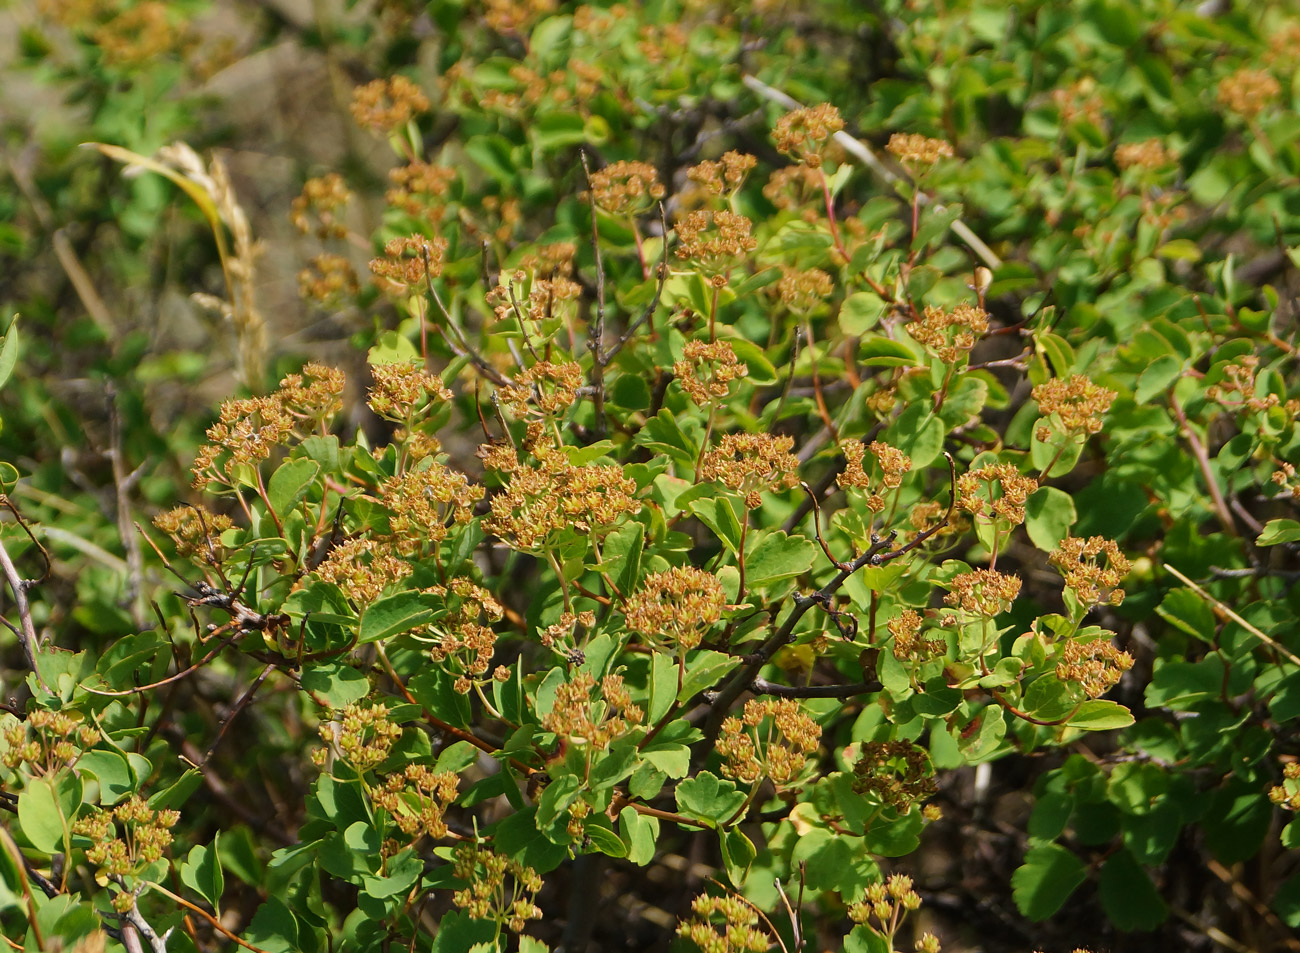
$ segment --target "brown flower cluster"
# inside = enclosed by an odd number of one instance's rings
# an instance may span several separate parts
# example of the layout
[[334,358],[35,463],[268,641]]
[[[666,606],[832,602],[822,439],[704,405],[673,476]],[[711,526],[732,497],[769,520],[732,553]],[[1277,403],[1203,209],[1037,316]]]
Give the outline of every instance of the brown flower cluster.
[[927,306],[922,314],[914,316],[909,322],[906,329],[915,340],[946,363],[955,364],[970,353],[978,339],[988,331],[988,314],[981,308],[967,304],[960,304],[949,313],[936,306]]
[[924,749],[908,741],[866,742],[862,744],[860,755],[854,766],[852,787],[855,793],[862,795],[872,794],[884,804],[891,806],[901,813],[908,813],[913,805],[934,795],[938,786],[929,757]]
[[340,239],[347,236],[347,226],[340,220],[339,211],[345,208],[352,195],[340,174],[330,173],[321,177],[310,178],[305,182],[301,194],[292,200],[290,214],[290,222],[300,234],[314,233],[319,240]]
[[355,89],[350,109],[355,120],[360,126],[385,135],[400,130],[415,116],[429,111],[430,103],[427,97],[414,82],[402,75],[396,75],[387,80],[378,79]]
[[372,796],[374,803],[387,812],[402,833],[413,840],[425,836],[435,839],[445,837],[449,833],[444,820],[445,812],[458,795],[458,778],[453,772],[435,772],[425,765],[407,764],[403,772],[389,775],[382,786],[375,790]]
[[[110,876],[127,876],[144,866],[159,860],[172,841],[171,829],[179,820],[179,812],[172,810],[152,810],[139,795],[134,795],[111,810],[97,809],[75,822],[72,827],[73,833],[88,837],[93,843],[86,850],[87,860]],[[127,893],[129,899],[133,905],[135,897]],[[122,828],[121,836],[117,836],[119,824]]]
[[491,499],[491,514],[484,520],[484,530],[501,538],[514,548],[526,552],[540,552],[548,546],[552,535],[569,527],[583,533],[601,532],[613,526],[626,515],[639,511],[640,503],[632,496],[636,491],[636,482],[625,477],[621,468],[613,465],[574,466],[563,451],[539,445],[535,450],[537,466],[524,465],[510,454],[495,453],[484,459],[485,465],[508,471],[510,478],[504,489]]
[[837,108],[827,103],[813,107],[796,109],[778,118],[771,136],[778,151],[804,165],[819,170],[826,158],[826,148],[836,133],[843,130],[844,123]]
[[407,286],[442,275],[443,257],[449,243],[441,237],[429,238],[421,234],[414,234],[406,237],[390,239],[385,245],[383,257],[372,259],[369,263],[369,270],[374,276],[395,286],[392,290],[398,294]]
[[[917,535],[924,533],[940,523],[948,509],[939,502],[925,501],[912,507],[908,515],[908,521]],[[954,509],[947,523],[934,534],[934,539],[962,535],[970,529],[970,521],[966,515]]]
[[1078,683],[1090,698],[1097,698],[1118,683],[1124,673],[1133,667],[1134,660],[1127,652],[1119,651],[1108,639],[1101,638],[1091,641],[1073,639],[1066,641],[1061,648],[1055,673],[1061,681]]
[[634,215],[645,212],[666,195],[666,188],[659,182],[656,168],[645,161],[617,161],[592,173],[590,179],[591,194],[596,205],[608,213],[621,216]]
[[1069,537],[1062,541],[1058,549],[1049,558],[1049,562],[1060,571],[1068,588],[1072,589],[1082,606],[1090,606],[1105,602],[1111,605],[1120,605],[1125,597],[1124,591],[1118,587],[1131,568],[1130,563],[1114,541],[1098,536],[1085,539]]
[[[582,294],[582,287],[568,277],[572,269],[572,258],[566,263],[558,263],[555,272],[548,278],[534,277],[529,283],[529,276],[522,268],[514,272],[509,283],[499,283],[486,294],[485,300],[493,309],[498,321],[514,318],[538,325],[557,316],[557,307],[567,302],[576,302]],[[517,287],[523,287],[527,282],[529,290],[527,298],[521,302],[518,298]],[[543,246],[544,249],[566,247],[562,244],[557,246]],[[538,257],[539,263],[551,264],[548,260]]]
[[[717,897],[701,894],[692,901],[693,918],[679,922],[676,933],[694,944],[704,953],[766,953],[771,947],[771,937],[758,927],[759,914],[752,904],[738,897],[724,896]],[[710,919],[720,915],[724,922],[716,927]]]
[[1281,94],[1281,86],[1275,77],[1267,71],[1242,68],[1220,81],[1217,90],[1217,100],[1221,106],[1247,120],[1253,119],[1276,99]]
[[867,449],[875,457],[881,471],[881,487],[886,490],[897,489],[901,484],[903,475],[911,468],[911,460],[901,451],[881,441],[874,441],[865,447],[860,441],[852,441],[842,446],[846,461],[845,469],[835,478],[842,489],[855,488],[868,493],[867,506],[874,512],[881,512],[885,506],[885,501],[881,493],[873,491],[875,483],[865,470],[863,464]]
[[350,703],[336,721],[322,723],[319,730],[322,739],[335,750],[340,758],[349,764],[359,773],[370,771],[386,760],[394,744],[401,735],[402,728],[390,720],[387,706],[381,703],[364,706],[360,703]]
[[181,505],[155,517],[153,521],[154,526],[172,538],[177,554],[184,558],[197,557],[211,564],[219,560],[220,547],[219,536],[234,525],[230,517],[213,513],[200,505]]
[[907,166],[913,167],[932,166],[942,158],[951,158],[954,154],[951,144],[943,140],[930,138],[917,134],[893,133],[885,149]]
[[903,609],[896,617],[889,621],[887,627],[893,638],[893,655],[900,660],[923,661],[945,655],[947,651],[947,642],[941,635],[937,637],[921,637],[923,617],[913,609]]
[[[1039,405],[1040,411],[1044,417],[1055,415],[1067,433],[1076,434],[1096,434],[1102,429],[1102,419],[1118,394],[1094,383],[1084,375],[1074,375],[1067,379],[1054,378],[1034,387],[1031,395]],[[1038,439],[1045,442],[1051,435],[1043,436],[1044,427],[1036,434]]]
[[1002,520],[1016,526],[1024,521],[1026,500],[1038,487],[1037,479],[1023,476],[1013,464],[1002,463],[985,466],[962,475],[958,480],[958,507],[970,513],[977,521],[988,522]]
[[794,781],[803,773],[809,756],[816,751],[821,737],[821,727],[803,711],[796,699],[754,699],[747,701],[741,716],[729,716],[724,722],[716,746],[717,753],[725,760],[721,768],[722,774],[749,785],[766,776],[777,786],[784,786]]
[[[892,940],[906,914],[917,911],[921,905],[921,899],[914,889],[912,878],[901,874],[891,874],[884,883],[873,883],[866,888],[863,900],[850,904],[848,910],[849,917],[855,923],[863,925],[876,934],[887,939],[889,948],[893,949]],[[917,953],[939,953],[940,947],[938,939],[932,933],[924,933],[915,945]]]
[[326,253],[312,257],[309,267],[298,272],[299,295],[307,300],[315,301],[326,307],[336,306],[346,299],[356,295],[360,289],[357,273],[347,259],[339,255]]
[[200,448],[192,468],[195,489],[205,490],[214,482],[234,486],[238,482],[240,467],[253,467],[269,457],[273,449],[284,444],[302,432],[322,425],[342,408],[341,396],[345,381],[342,371],[309,362],[300,374],[286,375],[276,392],[266,396],[227,401],[221,405],[218,421],[207,430],[208,443]]
[[584,384],[582,368],[575,362],[555,362],[541,360],[521,372],[511,384],[499,388],[497,393],[502,403],[510,407],[517,417],[522,418],[528,415],[530,404],[536,405],[544,415],[562,415],[577,401],[578,391]]
[[588,632],[592,631],[596,623],[595,613],[587,609],[579,613],[566,612],[561,615],[559,621],[548,626],[541,632],[541,641],[544,646],[552,649],[562,642],[572,646],[576,644],[576,636],[580,628]]
[[717,482],[743,495],[747,509],[754,509],[761,505],[761,492],[792,488],[799,485],[798,460],[790,451],[793,446],[793,437],[758,434],[726,434],[720,440],[718,446],[708,450],[703,454],[698,476],[701,481]]
[[523,36],[527,36],[533,23],[539,19],[554,12],[557,6],[557,0],[485,0],[484,19],[491,28],[499,33],[513,33]]
[[692,400],[700,406],[707,406],[725,400],[729,395],[732,383],[749,375],[748,365],[738,359],[731,344],[724,341],[707,342],[698,340],[692,340],[685,343],[683,350],[683,359],[674,363],[674,374]]
[[1150,138],[1141,142],[1120,144],[1115,151],[1115,162],[1121,170],[1136,169],[1156,169],[1163,168],[1171,164],[1175,158],[1160,138]]
[[472,519],[474,506],[484,495],[484,487],[470,482],[465,475],[452,470],[436,460],[426,457],[419,466],[409,468],[404,473],[385,479],[380,488],[381,501],[390,512],[390,526],[398,551],[409,557],[421,551],[426,541],[436,545],[446,538],[449,524],[464,524]]
[[793,313],[799,315],[807,315],[830,298],[834,289],[833,279],[828,273],[816,268],[797,270],[787,268],[776,286],[780,301]]
[[455,169],[418,160],[414,160],[406,165],[390,170],[388,177],[392,187],[385,194],[385,200],[390,207],[404,211],[413,216],[424,215],[426,220],[435,225],[441,217],[441,207],[457,177]]
[[145,0],[118,13],[93,32],[93,42],[107,64],[120,67],[144,67],[170,54],[183,52],[193,41],[181,20],[174,22],[168,12],[168,4],[154,0]]
[[1300,761],[1291,761],[1283,764],[1283,784],[1271,787],[1268,794],[1270,802],[1279,807],[1293,811],[1300,811]]
[[715,211],[696,210],[689,213],[677,222],[675,228],[679,243],[676,252],[678,258],[689,262],[706,274],[722,275],[739,264],[745,255],[757,248],[757,241],[751,236],[752,222],[745,216],[725,210]]
[[712,195],[722,195],[732,193],[738,190],[751,170],[756,166],[757,160],[755,156],[738,152],[733,150],[723,154],[718,161],[707,160],[687,169],[687,180],[697,183]]
[[444,386],[440,378],[424,370],[417,361],[370,364],[370,369],[374,382],[368,393],[368,405],[372,411],[382,418],[409,426],[414,418],[428,412],[440,401],[450,401],[453,397],[452,392]]
[[813,168],[801,164],[784,167],[773,171],[763,189],[763,195],[778,209],[790,211],[803,209],[801,217],[806,221],[813,222],[822,216],[822,211],[818,206],[822,199],[820,168]]
[[566,683],[557,688],[552,710],[541,721],[543,729],[566,739],[573,743],[590,745],[594,749],[603,749],[612,741],[623,736],[644,720],[644,711],[633,703],[620,675],[607,675],[602,678],[596,699],[592,699],[591,695],[597,681],[587,672],[578,672]]
[[991,618],[1009,609],[1019,594],[1022,582],[1018,577],[1005,575],[991,569],[977,569],[954,576],[948,585],[949,591],[944,600],[947,605],[959,608],[966,613]]
[[1290,494],[1293,499],[1300,500],[1300,480],[1297,480],[1297,470],[1293,464],[1284,461],[1279,463],[1278,468],[1269,476],[1272,482]]
[[410,574],[412,566],[381,547],[377,541],[363,536],[345,541],[334,547],[315,570],[316,576],[322,580],[336,584],[355,605],[362,608],[375,601],[387,586]]
[[[514,858],[500,855],[473,842],[457,845],[454,864],[455,876],[469,885],[453,894],[453,903],[474,919],[494,921],[519,934],[525,928],[527,921],[541,919],[542,912],[533,901],[542,884],[542,879],[533,868],[524,865]],[[507,876],[511,879],[507,889]]]
[[1257,354],[1244,354],[1223,366],[1221,379],[1206,388],[1206,396],[1230,410],[1246,410],[1256,413],[1261,413],[1280,403],[1279,396],[1270,393],[1261,398],[1256,396],[1256,376],[1260,361]]
[[532,271],[535,275],[546,276],[570,276],[574,269],[574,260],[577,253],[577,246],[571,242],[556,242],[536,245],[520,259],[520,267]]
[[489,591],[462,577],[455,577],[445,586],[436,586],[424,591],[443,596],[446,606],[445,613],[427,628],[437,640],[431,650],[433,661],[443,662],[453,655],[458,659],[463,673],[457,677],[455,687],[457,692],[466,693],[473,687],[468,676],[480,676],[487,672],[495,647],[496,633],[489,627],[502,619],[505,610]]
[[1098,128],[1104,128],[1106,119],[1104,102],[1097,90],[1097,82],[1089,76],[1073,82],[1070,86],[1054,90],[1051,99],[1058,109],[1062,123],[1066,125],[1082,120]]
[[23,722],[17,722],[6,727],[2,734],[6,749],[0,762],[7,768],[18,769],[25,761],[35,775],[47,774],[71,765],[79,758],[83,751],[97,743],[101,737],[98,731],[85,723],[79,712],[54,712],[43,709],[34,709]]
[[684,652],[698,646],[709,629],[719,621],[726,606],[726,598],[720,582],[712,573],[692,567],[673,567],[667,571],[652,573],[646,577],[642,588],[627,599],[624,609],[628,629],[640,635],[653,645],[662,646],[674,652]]

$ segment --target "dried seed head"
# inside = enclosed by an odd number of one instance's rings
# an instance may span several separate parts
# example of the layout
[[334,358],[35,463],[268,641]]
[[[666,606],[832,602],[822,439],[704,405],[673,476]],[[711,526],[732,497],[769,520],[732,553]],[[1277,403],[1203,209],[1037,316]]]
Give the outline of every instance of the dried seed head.
[[811,168],[820,169],[825,159],[826,148],[833,136],[844,128],[844,123],[838,110],[827,102],[814,107],[797,109],[782,116],[776,123],[772,137],[778,151]]

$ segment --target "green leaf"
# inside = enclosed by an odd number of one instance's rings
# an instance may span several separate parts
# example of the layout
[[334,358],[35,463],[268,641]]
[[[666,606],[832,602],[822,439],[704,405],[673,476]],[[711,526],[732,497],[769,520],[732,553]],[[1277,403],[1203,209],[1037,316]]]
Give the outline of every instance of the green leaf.
[[602,816],[590,818],[584,828],[584,835],[598,851],[609,856],[622,859],[627,856],[628,849],[621,839],[610,827],[606,826],[609,822]]
[[878,323],[887,306],[882,298],[870,291],[861,291],[850,295],[842,303],[838,319],[841,330],[847,335],[854,336],[862,335]]
[[422,604],[419,593],[407,591],[377,601],[365,609],[361,619],[359,643],[370,643],[386,637],[408,631],[432,617],[433,612]]
[[306,494],[320,470],[319,464],[310,459],[287,460],[278,467],[271,477],[267,487],[268,500],[273,511],[283,518]]
[[497,928],[492,921],[472,919],[467,914],[455,911],[443,915],[439,921],[437,933],[430,948],[430,953],[465,953],[478,943],[493,941]]
[[243,939],[268,953],[297,953],[301,948],[298,941],[298,924],[288,906],[278,898],[272,896],[259,906],[251,921],[241,934]]
[[1066,723],[1070,727],[1093,731],[1112,730],[1126,727],[1134,723],[1134,717],[1129,709],[1113,701],[1101,699],[1092,699],[1082,703]]
[[1265,525],[1257,540],[1258,545],[1269,546],[1285,543],[1300,541],[1300,522],[1293,520],[1280,518],[1271,520]]
[[651,863],[656,853],[659,830],[659,822],[657,818],[642,815],[629,805],[623,808],[619,815],[619,822],[621,835],[627,848],[626,856],[629,861],[641,867]]
[[1162,618],[1176,628],[1208,643],[1213,643],[1216,625],[1213,612],[1203,599],[1189,589],[1179,588],[1170,591],[1156,608],[1156,613]]
[[691,500],[687,508],[713,531],[729,552],[738,554],[741,540],[741,525],[729,499],[723,495],[711,498]]
[[646,723],[654,726],[667,714],[676,698],[677,686],[678,666],[672,657],[663,652],[656,652],[651,656],[650,689],[650,698],[646,713]]
[[136,790],[139,782],[132,770],[128,758],[121,752],[115,749],[94,749],[83,754],[76,763],[76,769],[79,773],[92,775],[99,783],[99,803],[106,806],[115,804],[123,798]]
[[921,358],[913,349],[904,344],[878,334],[863,335],[859,349],[859,362],[867,366],[918,366],[921,362]]
[[1102,906],[1112,923],[1122,931],[1151,930],[1160,925],[1168,915],[1167,907],[1151,879],[1129,850],[1121,849],[1109,857],[1102,866],[1098,879],[1098,890]]
[[1300,873],[1296,873],[1281,883],[1275,891],[1271,904],[1273,910],[1287,926],[1300,930]]
[[1169,390],[1182,372],[1183,362],[1179,357],[1167,354],[1157,358],[1143,370],[1138,379],[1134,394],[1134,400],[1141,405],[1149,404],[1152,398]]
[[30,779],[27,787],[17,796],[17,814],[23,833],[36,849],[46,854],[63,853],[65,841],[69,835],[70,820],[80,801],[80,782],[70,772],[61,777],[77,782],[77,801],[73,804],[54,776],[44,776]]
[[911,459],[913,472],[929,466],[941,452],[946,431],[942,420],[931,412],[927,401],[914,403],[905,408],[885,432],[883,441],[905,453]]
[[737,789],[733,781],[721,779],[708,771],[702,771],[698,775],[684,780],[678,784],[675,791],[678,808],[681,813],[707,821],[717,827],[729,821],[745,802],[746,795]]
[[747,585],[756,588],[784,579],[800,575],[811,568],[818,553],[818,547],[814,542],[801,536],[788,536],[784,531],[776,530],[762,538],[760,542],[749,550],[745,563]]
[[735,887],[741,887],[747,878],[751,865],[758,854],[751,840],[737,827],[719,832],[721,852],[728,878]]
[[18,316],[16,314],[0,345],[0,388],[6,383],[14,370],[19,354]]
[[1034,847],[1026,854],[1025,861],[1012,875],[1013,898],[1019,911],[1031,920],[1040,921],[1054,914],[1085,879],[1086,868],[1083,862],[1069,850],[1057,844],[1048,844]]
[[1069,534],[1069,529],[1077,519],[1077,513],[1071,495],[1055,487],[1041,487],[1026,499],[1026,530],[1033,544],[1043,551],[1054,551]]
[[327,662],[323,663],[309,663],[303,667],[300,684],[304,691],[309,691],[323,699],[333,708],[340,709],[369,695],[371,687],[369,681],[362,672],[343,662]]
[[212,844],[208,845],[198,845],[192,848],[186,860],[181,866],[180,874],[182,882],[208,901],[215,911],[219,913],[220,903],[224,890],[224,875],[219,859],[218,834],[214,832]]

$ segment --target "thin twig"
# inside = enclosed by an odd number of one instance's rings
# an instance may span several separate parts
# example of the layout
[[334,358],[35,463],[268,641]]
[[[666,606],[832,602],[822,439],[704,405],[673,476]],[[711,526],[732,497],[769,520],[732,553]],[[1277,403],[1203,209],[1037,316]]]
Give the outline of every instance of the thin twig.
[[663,235],[663,246],[656,290],[654,296],[638,318],[628,327],[622,335],[603,356],[603,364],[608,365],[644,323],[652,318],[660,303],[667,278],[669,274],[668,263],[668,246],[666,214],[662,201],[659,205],[660,217]]
[[581,161],[587,183],[591,226],[591,245],[594,258],[596,287],[596,317],[589,327],[588,350],[592,356],[591,385],[594,418],[593,429],[596,439],[604,438],[606,432],[603,345],[606,301],[605,278],[599,240],[598,217],[594,188],[592,184],[589,160],[585,150],[580,150]]
[[18,637],[28,665],[42,688],[48,692],[49,688],[43,679],[38,667],[36,653],[39,642],[34,626],[26,593],[28,582],[21,578],[2,541],[0,541],[0,567],[13,593],[19,619]]
[[1164,568],[1203,599],[1210,603],[1216,612],[1230,619],[1297,666],[1300,666],[1300,657],[1295,654],[1239,615],[1230,607],[1212,595],[1176,568],[1168,563],[1163,563]]
[[1205,447],[1192,428],[1181,406],[1171,391],[1169,395],[1169,403],[1181,430],[1196,459],[1210,494],[1214,510],[1222,526],[1228,534],[1235,537],[1240,535],[1215,476]]
[[143,599],[143,562],[140,544],[132,526],[130,496],[131,492],[144,473],[144,464],[128,473],[124,452],[121,419],[115,387],[110,382],[107,387],[110,441],[109,456],[113,475],[118,531],[126,554],[127,574],[126,598],[130,606],[131,617],[137,628],[143,626],[145,618]]

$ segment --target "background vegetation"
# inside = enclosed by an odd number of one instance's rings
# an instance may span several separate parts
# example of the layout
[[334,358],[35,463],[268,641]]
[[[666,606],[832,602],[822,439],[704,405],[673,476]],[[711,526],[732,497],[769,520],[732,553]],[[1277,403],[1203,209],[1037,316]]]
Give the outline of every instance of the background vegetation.
[[561,4],[551,0],[334,5],[54,0],[5,8],[0,209],[0,470],[6,631],[0,638],[0,925],[8,947],[27,950],[839,950],[1295,949],[1300,903],[1293,812],[1300,804],[1296,332],[1300,226],[1300,24],[1290,3],[1059,2]]

